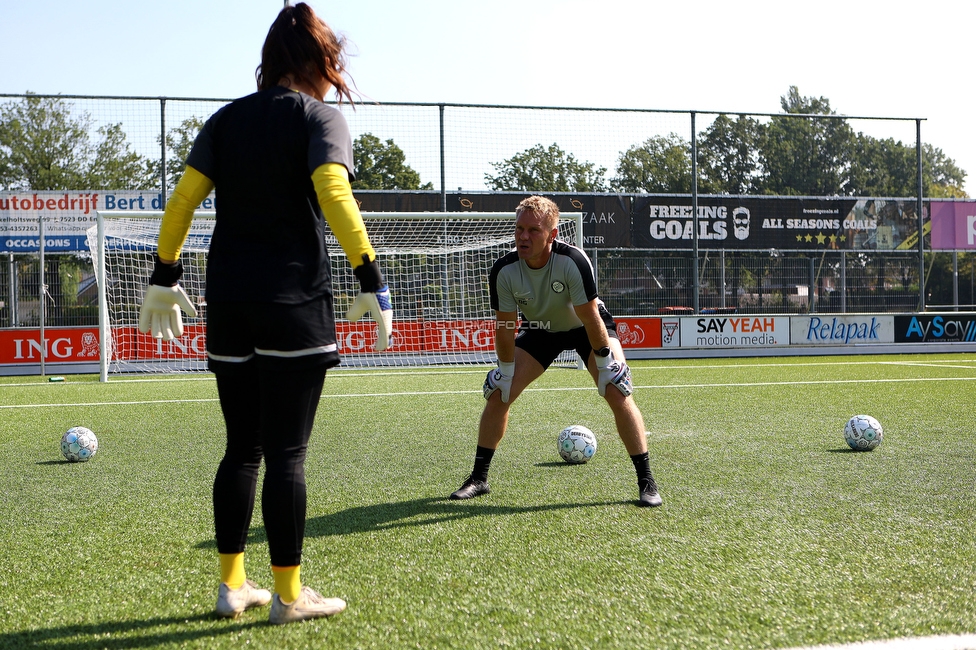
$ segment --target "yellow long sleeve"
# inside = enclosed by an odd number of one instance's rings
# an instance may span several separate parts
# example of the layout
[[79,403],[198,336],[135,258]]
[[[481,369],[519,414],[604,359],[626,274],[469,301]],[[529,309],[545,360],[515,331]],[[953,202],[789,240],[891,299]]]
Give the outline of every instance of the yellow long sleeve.
[[178,259],[188,233],[196,207],[210,194],[214,187],[213,181],[192,167],[187,166],[171,197],[167,202],[160,230],[157,253],[162,260],[173,261]]
[[328,223],[354,269],[363,263],[363,254],[367,255],[367,259],[371,261],[377,256],[370,242],[358,205],[353,196],[346,168],[339,163],[326,163],[315,169],[312,178],[319,204]]

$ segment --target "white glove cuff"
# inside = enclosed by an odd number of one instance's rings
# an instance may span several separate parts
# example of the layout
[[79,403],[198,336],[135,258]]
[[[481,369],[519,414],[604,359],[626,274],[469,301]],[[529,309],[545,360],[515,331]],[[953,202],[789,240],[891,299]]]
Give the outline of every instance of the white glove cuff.
[[504,376],[510,377],[514,377],[515,366],[515,362],[503,362],[499,361],[498,364],[499,369]]
[[598,369],[603,369],[607,368],[614,359],[612,351],[605,357],[601,357],[598,355],[594,355],[595,359],[595,363]]

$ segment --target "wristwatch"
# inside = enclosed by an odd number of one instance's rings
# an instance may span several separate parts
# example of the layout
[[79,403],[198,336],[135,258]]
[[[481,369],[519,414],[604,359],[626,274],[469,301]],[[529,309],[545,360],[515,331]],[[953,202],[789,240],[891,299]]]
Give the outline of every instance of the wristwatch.
[[598,357],[604,358],[609,356],[611,351],[607,345],[597,350],[594,350],[594,354]]

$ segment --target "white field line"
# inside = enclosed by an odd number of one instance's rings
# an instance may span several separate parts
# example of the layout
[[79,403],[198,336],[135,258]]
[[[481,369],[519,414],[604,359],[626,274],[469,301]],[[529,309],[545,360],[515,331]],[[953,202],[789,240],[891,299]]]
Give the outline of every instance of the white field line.
[[[963,363],[976,364],[972,359],[946,359],[933,361],[894,360],[806,362],[802,363],[778,362],[770,363],[766,362],[727,364],[689,365],[644,365],[632,366],[632,372],[636,374],[666,370],[674,371],[708,369],[769,368],[796,368],[828,366],[900,365],[914,367],[927,367],[961,369],[976,369],[976,365],[958,365]],[[356,368],[352,369],[337,368],[329,370],[328,377],[334,379],[367,377],[408,376],[422,373],[429,376],[436,375],[480,375],[493,366],[486,365],[462,369],[446,368],[425,369],[420,367],[405,369],[385,370]],[[155,383],[201,381],[214,381],[214,376],[208,373],[192,374],[158,377],[112,378],[109,383],[116,385],[127,383]],[[0,384],[0,390],[10,387],[23,387],[45,385],[62,387],[66,385],[89,385],[90,382],[72,384],[69,374],[65,383],[53,383],[38,381]],[[576,369],[568,368],[551,368],[556,372]]]
[[[727,388],[741,388],[812,385],[859,384],[905,383],[976,381],[976,377],[943,377],[941,378],[869,379],[763,382],[747,382],[700,384],[642,385],[635,385],[635,389],[648,390],[665,390]],[[204,399],[173,399],[76,403],[22,404],[0,405],[0,410],[31,408],[49,408],[66,407],[119,406],[176,403],[205,403],[218,402],[217,397]],[[483,393],[479,390],[424,391],[374,392],[323,394],[322,399],[347,398],[366,398],[408,396],[432,396],[478,394]],[[529,388],[522,392],[564,392],[593,390],[594,386],[589,386],[554,388]]]
[[832,644],[817,646],[809,646],[785,649],[783,650],[976,650],[976,635],[972,634],[962,635],[945,635],[922,637],[914,637],[852,643],[848,644]]

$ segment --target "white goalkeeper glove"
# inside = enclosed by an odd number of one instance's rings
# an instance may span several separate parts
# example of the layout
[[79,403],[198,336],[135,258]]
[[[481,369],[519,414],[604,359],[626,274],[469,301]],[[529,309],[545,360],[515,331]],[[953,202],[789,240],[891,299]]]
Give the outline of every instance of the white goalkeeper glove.
[[622,361],[615,361],[611,350],[606,356],[595,355],[596,365],[599,371],[597,383],[600,396],[605,396],[607,385],[613,385],[625,396],[632,395],[633,389],[631,371],[628,365]]
[[368,311],[377,324],[377,339],[373,350],[380,353],[393,345],[393,314],[390,290],[383,282],[382,276],[376,262],[368,260],[368,256],[363,254],[364,263],[354,269],[354,274],[360,282],[360,292],[346,313],[346,318],[351,322],[358,322]]
[[172,264],[164,264],[157,256],[154,270],[139,313],[139,330],[143,333],[150,333],[153,338],[170,341],[183,335],[182,309],[191,317],[196,317],[197,313],[188,296],[178,282],[183,272],[182,263],[178,261]]
[[501,399],[503,403],[508,403],[515,369],[515,362],[499,362],[498,368],[490,370],[487,375],[483,387],[483,391],[486,401],[497,390],[501,391]]

